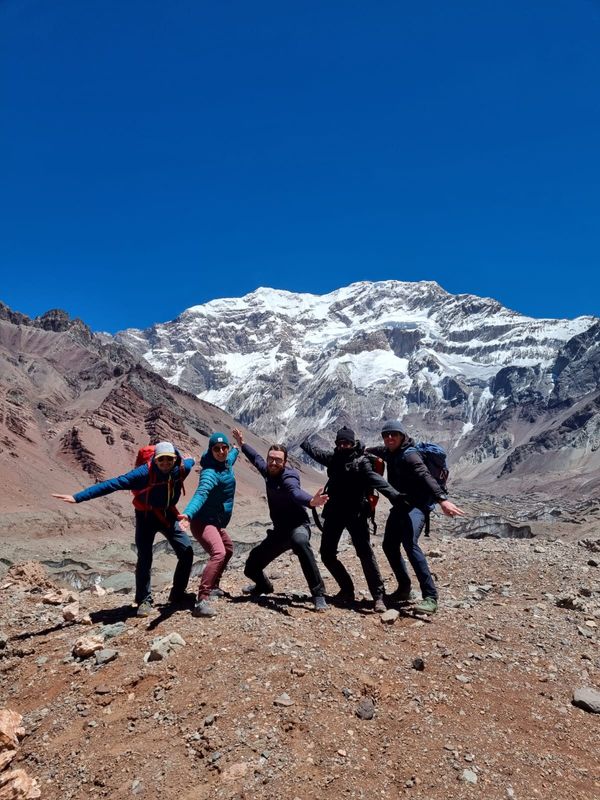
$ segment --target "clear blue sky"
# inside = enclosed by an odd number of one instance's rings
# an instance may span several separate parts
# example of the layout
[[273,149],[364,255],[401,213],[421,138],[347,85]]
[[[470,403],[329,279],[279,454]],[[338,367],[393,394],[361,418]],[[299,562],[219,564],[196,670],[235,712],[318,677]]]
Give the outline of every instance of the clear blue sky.
[[173,318],[186,307],[218,297],[242,295],[261,285],[320,294],[359,279],[437,280],[447,290],[495,297],[511,308],[536,316],[600,314],[600,2],[594,0],[355,1],[61,0],[0,0],[0,299],[30,316],[60,306],[97,329],[112,331]]

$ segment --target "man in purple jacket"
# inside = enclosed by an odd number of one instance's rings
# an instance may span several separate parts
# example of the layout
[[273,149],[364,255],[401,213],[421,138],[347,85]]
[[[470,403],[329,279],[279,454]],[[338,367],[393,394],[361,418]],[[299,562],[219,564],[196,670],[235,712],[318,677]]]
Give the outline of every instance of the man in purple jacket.
[[244,454],[265,479],[270,517],[273,523],[273,529],[268,531],[266,538],[250,552],[244,570],[245,575],[254,582],[245,592],[254,595],[273,593],[274,586],[264,573],[265,567],[289,549],[297,555],[317,611],[327,611],[327,605],[324,597],[325,589],[310,542],[310,527],[306,507],[313,508],[324,505],[328,498],[320,488],[313,497],[301,488],[299,472],[287,464],[287,449],[282,444],[274,444],[269,447],[266,460],[249,445],[244,443],[241,430],[234,428],[233,436]]

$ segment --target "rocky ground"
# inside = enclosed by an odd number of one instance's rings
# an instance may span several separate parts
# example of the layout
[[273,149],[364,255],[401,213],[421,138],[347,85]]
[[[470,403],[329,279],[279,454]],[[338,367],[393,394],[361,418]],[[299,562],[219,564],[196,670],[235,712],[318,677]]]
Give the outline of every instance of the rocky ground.
[[[245,581],[239,567],[227,571],[222,582],[229,596],[217,601],[218,615],[208,621],[160,604],[149,619],[136,619],[129,594],[85,590],[72,597],[37,563],[11,567],[0,580],[0,684],[5,707],[23,716],[24,735],[8,769],[21,769],[38,782],[43,798],[201,798],[307,800],[320,797],[436,800],[451,798],[600,798],[600,717],[593,692],[582,708],[573,704],[574,691],[600,688],[600,539],[587,535],[583,544],[575,539],[463,539],[441,534],[448,529],[438,526],[424,543],[442,595],[439,614],[422,620],[404,608],[389,620],[372,612],[365,598],[352,610],[333,607],[322,615],[314,612],[295,558],[284,556],[271,567],[277,593],[257,603],[240,594]],[[360,574],[354,553],[347,548],[342,556],[355,576]],[[165,602],[169,586],[163,586],[156,600]],[[386,563],[376,537],[376,548],[381,565]],[[395,588],[386,568],[387,587]]]

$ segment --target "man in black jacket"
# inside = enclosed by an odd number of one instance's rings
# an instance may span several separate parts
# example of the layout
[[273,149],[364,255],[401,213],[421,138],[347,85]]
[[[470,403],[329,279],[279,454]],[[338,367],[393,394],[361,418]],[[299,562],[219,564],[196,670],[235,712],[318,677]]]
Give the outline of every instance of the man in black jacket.
[[250,551],[243,573],[255,583],[243,591],[249,594],[255,595],[272,593],[274,587],[263,571],[275,559],[290,549],[297,555],[312,596],[316,611],[326,611],[325,589],[310,542],[311,535],[307,507],[314,508],[325,504],[328,499],[321,488],[312,496],[301,489],[299,471],[287,465],[287,449],[282,444],[272,444],[269,448],[266,460],[253,448],[244,442],[241,430],[234,427],[233,434],[242,452],[265,479],[269,510],[273,525],[266,538]]
[[373,470],[369,457],[364,454],[361,446],[351,429],[343,427],[336,434],[334,451],[327,451],[312,445],[306,440],[300,447],[313,459],[327,468],[328,480],[326,488],[329,500],[323,511],[323,529],[320,554],[323,562],[340,587],[336,600],[348,604],[354,603],[354,584],[348,572],[338,557],[338,546],[343,530],[347,529],[362,566],[365,577],[374,602],[374,610],[381,613],[387,609],[384,603],[384,583],[370,541],[370,533],[368,523],[370,512],[368,495],[374,488],[393,502],[401,499],[400,494]]
[[395,504],[391,510],[386,524],[382,548],[398,581],[398,589],[388,597],[400,601],[408,601],[411,596],[411,582],[401,552],[402,545],[419,582],[423,599],[414,609],[423,613],[434,614],[438,606],[438,593],[425,556],[417,543],[432,504],[437,503],[444,514],[451,517],[464,516],[464,512],[449,500],[445,492],[429,471],[423,460],[415,448],[415,443],[398,420],[390,420],[383,423],[382,429],[383,447],[368,448],[368,452],[382,457],[387,463],[387,477],[390,484],[404,495],[404,502]]

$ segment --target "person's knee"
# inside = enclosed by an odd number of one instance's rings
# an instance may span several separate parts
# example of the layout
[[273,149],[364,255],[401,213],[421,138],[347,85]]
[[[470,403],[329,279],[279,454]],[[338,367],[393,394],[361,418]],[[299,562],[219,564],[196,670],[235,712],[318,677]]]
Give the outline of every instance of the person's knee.
[[193,560],[193,549],[191,545],[185,547],[179,552],[178,557],[179,561],[185,564],[192,564]]

